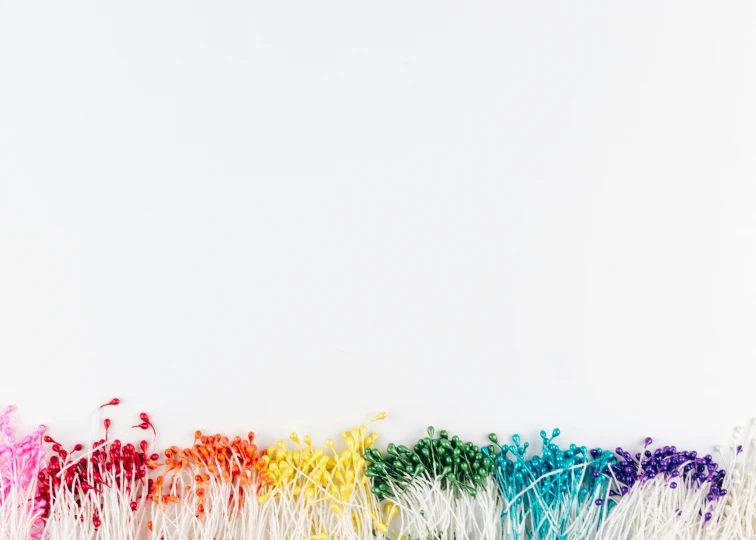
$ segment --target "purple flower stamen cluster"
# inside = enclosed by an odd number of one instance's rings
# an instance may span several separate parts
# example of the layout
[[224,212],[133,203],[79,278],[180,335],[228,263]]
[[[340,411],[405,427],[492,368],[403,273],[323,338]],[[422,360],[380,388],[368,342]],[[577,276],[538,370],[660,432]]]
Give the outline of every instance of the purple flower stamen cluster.
[[[616,495],[623,495],[637,483],[642,483],[660,475],[672,480],[669,484],[670,489],[675,489],[681,483],[689,487],[703,488],[708,487],[707,499],[712,502],[727,494],[727,490],[722,487],[725,475],[725,469],[720,469],[710,454],[700,458],[696,451],[678,451],[675,446],[665,446],[652,451],[646,449],[641,453],[637,453],[633,456],[619,446],[615,451],[619,457],[616,463],[611,466],[614,475],[624,486],[621,493]],[[651,438],[646,438],[646,448],[652,443]]]

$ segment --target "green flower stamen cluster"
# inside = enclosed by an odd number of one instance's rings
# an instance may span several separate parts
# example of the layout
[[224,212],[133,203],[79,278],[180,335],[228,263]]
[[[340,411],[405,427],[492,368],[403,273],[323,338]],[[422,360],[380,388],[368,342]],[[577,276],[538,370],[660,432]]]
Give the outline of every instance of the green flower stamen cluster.
[[428,436],[419,440],[412,449],[402,445],[389,444],[385,455],[375,448],[367,448],[363,456],[368,463],[366,475],[373,480],[372,492],[382,500],[398,495],[397,491],[402,491],[412,484],[414,479],[421,477],[432,480],[440,479],[442,489],[455,489],[473,496],[482,488],[494,470],[494,464],[479,447],[470,442],[464,442],[456,436],[450,438],[446,431],[439,431],[439,438],[434,438],[435,431],[433,427],[428,427]]

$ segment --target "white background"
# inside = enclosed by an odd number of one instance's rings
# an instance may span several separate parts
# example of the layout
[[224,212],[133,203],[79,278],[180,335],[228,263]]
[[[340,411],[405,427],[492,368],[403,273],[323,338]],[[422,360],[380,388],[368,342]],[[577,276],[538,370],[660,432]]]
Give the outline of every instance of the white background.
[[634,444],[646,437],[708,449],[755,414],[756,304],[756,7],[752,1],[444,2],[57,1],[0,1],[0,402],[18,405],[15,421],[27,427],[43,422],[68,445],[89,436],[91,410],[116,395],[123,399],[120,427],[143,410],[151,413],[167,444],[189,444],[193,430],[259,431],[267,442],[296,428],[323,439],[385,410],[391,415],[379,430],[396,441],[418,436],[429,422],[482,441],[487,432],[535,434],[541,428],[561,427],[566,442],[590,445]]

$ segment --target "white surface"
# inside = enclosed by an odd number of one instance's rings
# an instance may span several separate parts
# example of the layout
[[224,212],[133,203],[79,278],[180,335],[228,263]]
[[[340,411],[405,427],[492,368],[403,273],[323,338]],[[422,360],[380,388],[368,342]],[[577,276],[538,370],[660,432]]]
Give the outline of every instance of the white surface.
[[380,431],[404,441],[431,423],[482,440],[487,431],[533,433],[559,426],[567,443],[611,445],[633,443],[650,434],[659,440],[708,448],[756,412],[753,390],[756,316],[756,33],[754,2],[337,2],[16,2],[0,0],[0,358],[0,402],[19,405],[16,419],[28,425],[44,422],[68,444],[87,436],[89,411],[115,395],[124,399],[122,417],[150,411],[167,444],[188,444],[194,429],[259,431],[267,441],[296,429],[324,438],[386,409],[391,414]]

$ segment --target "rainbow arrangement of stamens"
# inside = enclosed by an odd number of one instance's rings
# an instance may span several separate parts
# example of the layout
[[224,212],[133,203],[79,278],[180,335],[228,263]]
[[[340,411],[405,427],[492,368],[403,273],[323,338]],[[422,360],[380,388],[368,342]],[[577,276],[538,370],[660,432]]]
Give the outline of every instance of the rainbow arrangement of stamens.
[[196,434],[190,447],[168,446],[161,454],[153,450],[159,435],[149,416],[142,412],[132,434],[111,438],[111,420],[100,418],[107,408],[121,404],[117,398],[95,409],[105,433],[87,445],[75,444],[67,450],[41,426],[19,440],[11,426],[11,406],[0,417],[0,540],[244,540],[443,540],[472,539],[491,540],[742,539],[756,537],[756,424],[736,430],[729,448],[705,455],[668,446],[652,449],[649,437],[638,451],[557,444],[558,430],[541,433],[540,453],[514,434],[506,445],[494,433],[481,445],[432,429],[411,445],[389,443],[383,451],[375,447],[378,435],[368,430],[368,424],[386,418],[383,412],[365,425],[343,432],[340,442],[328,439],[322,447],[314,445],[311,437],[293,434],[267,448],[258,447],[256,433],[236,436]]

